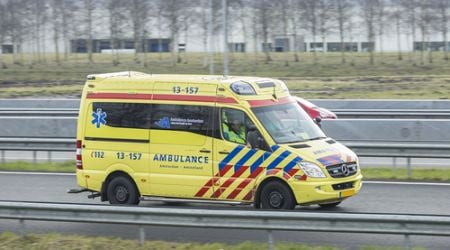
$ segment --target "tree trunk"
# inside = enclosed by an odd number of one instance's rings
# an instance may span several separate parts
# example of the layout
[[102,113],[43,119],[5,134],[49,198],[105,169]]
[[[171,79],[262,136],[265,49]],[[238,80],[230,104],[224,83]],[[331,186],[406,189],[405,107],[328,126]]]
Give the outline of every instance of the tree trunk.
[[403,58],[402,59],[401,44],[400,37],[401,33],[400,20],[400,15],[398,12],[395,17],[396,23],[397,42],[398,52],[398,59],[400,62]]

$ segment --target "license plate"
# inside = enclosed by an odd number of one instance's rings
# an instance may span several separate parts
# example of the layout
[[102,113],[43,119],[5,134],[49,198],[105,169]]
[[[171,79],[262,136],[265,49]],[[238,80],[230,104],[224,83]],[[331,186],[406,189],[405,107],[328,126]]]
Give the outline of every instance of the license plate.
[[355,194],[355,190],[353,189],[349,189],[351,190],[346,190],[341,192],[341,197],[346,197],[351,196]]

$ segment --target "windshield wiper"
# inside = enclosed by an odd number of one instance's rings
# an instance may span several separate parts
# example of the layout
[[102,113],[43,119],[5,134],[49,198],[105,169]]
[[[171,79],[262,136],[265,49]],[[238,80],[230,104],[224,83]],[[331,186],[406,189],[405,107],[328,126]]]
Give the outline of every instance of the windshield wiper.
[[325,139],[328,137],[324,137],[322,136],[320,137],[316,137],[305,140],[307,141],[311,141],[316,140]]

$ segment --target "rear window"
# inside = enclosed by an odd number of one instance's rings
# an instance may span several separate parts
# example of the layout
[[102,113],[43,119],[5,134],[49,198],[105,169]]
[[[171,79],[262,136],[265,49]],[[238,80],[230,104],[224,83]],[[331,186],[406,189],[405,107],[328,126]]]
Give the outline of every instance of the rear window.
[[115,103],[97,102],[92,105],[93,108],[92,113],[100,113],[105,112],[106,114],[105,121],[106,119],[106,126],[115,127],[127,128],[148,129],[150,128],[150,118],[151,104],[131,103]]

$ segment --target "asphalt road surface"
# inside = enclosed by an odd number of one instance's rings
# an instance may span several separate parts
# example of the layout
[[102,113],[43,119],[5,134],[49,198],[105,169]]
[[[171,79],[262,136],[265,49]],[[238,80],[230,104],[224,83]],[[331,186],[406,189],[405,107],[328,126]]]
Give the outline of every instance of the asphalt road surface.
[[[362,191],[356,196],[345,201],[338,207],[334,209],[322,210],[318,206],[302,207],[297,207],[297,211],[356,213],[385,213],[450,215],[450,183],[406,183],[384,182],[365,182]],[[86,194],[67,194],[66,190],[77,187],[74,174],[43,174],[0,172],[0,201],[28,201],[96,204],[105,204],[96,199],[88,199]],[[195,241],[200,242],[219,242],[238,243],[244,241],[267,241],[267,232],[252,230],[234,230],[199,228],[154,227],[149,225],[146,229],[146,239],[187,242]],[[300,242],[309,244],[332,245],[343,246],[352,248],[364,245],[403,246],[405,242],[404,236],[336,233],[291,232],[274,232],[274,241]],[[26,222],[26,231],[39,233],[54,232],[95,236],[101,235],[137,239],[139,235],[137,226],[110,225],[79,223],[47,222]],[[238,209],[254,209],[250,206],[208,205],[203,204],[185,203],[168,204],[161,202],[147,202],[141,202],[140,206],[147,207],[167,207],[211,209],[227,209],[231,211]],[[430,249],[449,249],[450,243],[450,237],[440,237],[410,236],[410,242],[411,246],[421,246]],[[12,220],[0,220],[0,232],[7,231],[19,232],[19,222]]]

